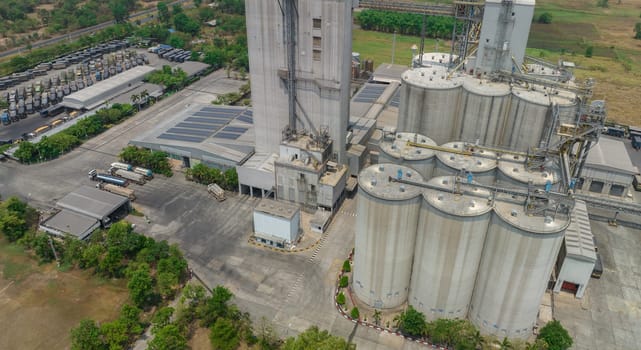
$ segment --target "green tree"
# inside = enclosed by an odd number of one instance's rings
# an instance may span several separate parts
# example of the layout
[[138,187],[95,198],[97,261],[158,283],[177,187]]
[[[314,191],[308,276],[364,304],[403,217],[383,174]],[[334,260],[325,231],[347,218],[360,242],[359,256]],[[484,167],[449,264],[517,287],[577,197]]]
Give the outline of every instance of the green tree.
[[211,344],[215,350],[233,350],[237,348],[240,342],[238,333],[234,324],[231,320],[221,317],[216,320],[211,330],[210,336]]
[[14,212],[4,210],[4,212],[0,211],[0,231],[10,242],[14,242],[23,237],[27,230],[27,225],[26,220],[19,215]]
[[121,251],[116,247],[108,247],[107,253],[104,258],[100,261],[99,266],[99,270],[105,275],[109,277],[119,277],[121,274],[122,266],[122,262],[123,256]]
[[129,10],[127,6],[127,0],[111,0],[109,3],[109,7],[116,22],[117,23],[125,23],[129,16]]
[[538,18],[538,23],[544,24],[548,24],[552,23],[552,21],[553,17],[551,13],[547,12],[543,12]]
[[138,269],[132,272],[127,286],[130,292],[130,295],[135,304],[139,306],[143,306],[147,304],[150,300],[153,295],[153,282],[152,278],[150,274],[149,266],[145,264],[141,264]]
[[157,278],[157,283],[159,292],[162,297],[165,298],[171,297],[174,293],[174,287],[178,284],[178,280],[177,276],[170,272],[161,272],[163,273],[158,273]]
[[173,324],[168,324],[156,332],[155,336],[149,343],[149,350],[180,350],[187,349],[187,341],[183,334],[177,326]]
[[154,315],[152,319],[152,326],[153,324],[152,332],[155,333],[160,329],[170,324],[171,318],[174,313],[174,308],[166,306],[159,309]]
[[585,51],[585,57],[591,58],[593,55],[593,45],[592,47],[591,45],[587,47]]
[[565,329],[557,319],[552,321],[548,322],[545,326],[541,328],[537,339],[540,339],[546,342],[548,345],[549,350],[563,350],[568,349],[573,345],[573,341],[566,329]]
[[408,308],[396,317],[393,319],[396,323],[396,327],[402,332],[409,335],[414,336],[419,336],[423,334],[426,327],[426,323],[424,314],[420,312],[413,308],[413,306],[409,305]]
[[359,319],[360,317],[360,313],[358,308],[357,307],[353,307],[351,311],[350,310],[350,315],[352,319]]
[[345,260],[343,264],[342,271],[345,272],[350,272],[351,270],[351,265],[349,260]]
[[84,269],[94,267],[98,267],[100,262],[101,257],[104,252],[105,248],[100,244],[91,243],[83,250],[80,262],[80,267]]
[[125,349],[129,341],[129,336],[126,324],[119,319],[113,321],[104,323],[101,326],[100,330],[109,349]]
[[317,326],[312,326],[304,332],[300,334],[295,338],[291,337],[287,339],[281,349],[282,350],[306,350],[310,349],[319,350],[356,349],[355,345],[348,342],[341,338],[331,335],[327,330],[320,331]]
[[104,345],[102,341],[100,329],[93,320],[87,319],[83,319],[77,327],[71,330],[71,350],[100,350],[104,349]]
[[339,281],[339,286],[340,288],[344,288],[348,286],[349,282],[348,276],[342,276]]
[[158,17],[160,22],[167,24],[168,24],[171,17],[171,15],[168,8],[166,3],[161,1],[157,3]]
[[609,6],[609,0],[597,0],[597,6],[603,8],[608,8]]
[[194,6],[197,8],[201,6],[202,2],[202,0],[193,0]]
[[140,315],[142,311],[138,308],[129,304],[125,304],[121,309],[119,319],[125,326],[129,335],[138,335],[142,333],[144,329],[142,324],[140,320]]
[[634,38],[637,39],[641,39],[641,22],[637,22],[635,25],[634,30],[635,34]]
[[336,300],[337,304],[342,306],[343,305],[345,304],[346,300],[346,299],[345,295],[341,292],[337,295]]
[[222,286],[216,286],[212,292],[212,296],[208,298],[202,307],[198,311],[198,315],[201,320],[202,324],[206,327],[213,325],[218,318],[229,316],[229,307],[228,302],[232,299],[233,295],[228,289]]
[[280,348],[281,341],[278,336],[271,323],[263,316],[259,321],[257,325],[256,330],[257,343],[260,350],[275,350]]

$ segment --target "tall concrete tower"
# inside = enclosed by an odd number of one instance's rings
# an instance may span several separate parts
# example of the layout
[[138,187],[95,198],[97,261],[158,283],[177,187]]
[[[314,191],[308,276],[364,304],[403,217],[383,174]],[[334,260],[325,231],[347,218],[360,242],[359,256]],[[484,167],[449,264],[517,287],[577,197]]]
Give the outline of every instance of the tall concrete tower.
[[481,73],[488,73],[499,70],[511,71],[514,64],[522,66],[536,0],[486,0],[477,56],[476,72]]
[[345,163],[346,134],[348,125],[351,69],[352,9],[359,4],[357,0],[246,0],[246,13],[254,120],[256,135],[256,152],[278,153],[287,129],[305,130],[315,135],[326,133],[332,141],[334,153],[339,163]]

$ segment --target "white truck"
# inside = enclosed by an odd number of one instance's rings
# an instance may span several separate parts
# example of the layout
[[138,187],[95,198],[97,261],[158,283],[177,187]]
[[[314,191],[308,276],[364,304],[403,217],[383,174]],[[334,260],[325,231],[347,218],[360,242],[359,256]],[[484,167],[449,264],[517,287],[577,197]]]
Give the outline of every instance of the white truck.
[[214,183],[207,185],[207,187],[208,193],[212,194],[220,203],[226,199],[225,192],[221,187]]
[[128,180],[137,184],[142,185],[145,183],[145,178],[143,175],[133,172],[113,167],[109,170],[111,174]]

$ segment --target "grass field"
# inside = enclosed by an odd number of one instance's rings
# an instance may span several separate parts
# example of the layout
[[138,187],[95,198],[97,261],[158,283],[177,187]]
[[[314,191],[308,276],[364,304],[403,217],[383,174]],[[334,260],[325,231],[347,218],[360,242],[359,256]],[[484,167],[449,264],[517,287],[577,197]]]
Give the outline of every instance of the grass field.
[[[577,66],[575,73],[578,79],[594,78],[596,82],[593,99],[606,99],[608,108],[608,118],[616,122],[631,125],[641,125],[641,116],[636,105],[630,101],[641,101],[641,40],[633,39],[635,23],[641,22],[641,0],[625,0],[619,5],[616,0],[611,0],[609,8],[600,8],[596,6],[596,0],[537,0],[534,19],[546,11],[553,15],[552,24],[532,24],[528,45],[528,55],[542,58],[552,62],[562,59],[575,62]],[[353,51],[360,53],[362,59],[373,59],[375,66],[391,62],[392,50],[392,34],[372,32],[355,29],[353,35]],[[413,44],[419,45],[420,38],[397,35],[396,44],[395,63],[409,66],[411,53],[410,48]],[[425,51],[432,52],[436,50],[434,40],[427,40]],[[449,41],[440,41],[438,50],[449,52]],[[593,57],[589,58],[585,57],[586,48],[593,47]]]
[[8,244],[4,239],[0,238],[0,328],[3,334],[0,338],[0,349],[38,350],[43,349],[67,349],[70,345],[70,329],[74,327],[84,318],[91,318],[100,322],[115,319],[118,315],[120,307],[128,298],[128,290],[123,282],[114,283],[97,278],[84,271],[61,272],[52,264],[38,266],[37,262],[26,254],[17,246]]

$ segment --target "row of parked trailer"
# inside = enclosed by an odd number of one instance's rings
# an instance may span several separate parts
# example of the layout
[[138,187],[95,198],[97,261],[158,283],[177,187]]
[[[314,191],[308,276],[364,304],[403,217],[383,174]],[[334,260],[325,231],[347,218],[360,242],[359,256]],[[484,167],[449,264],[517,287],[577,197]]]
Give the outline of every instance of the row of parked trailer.
[[114,193],[126,196],[132,200],[135,199],[134,190],[126,187],[131,183],[142,185],[153,178],[153,174],[151,170],[140,167],[134,167],[129,164],[118,162],[113,162],[107,172],[99,172],[95,169],[92,169],[88,174],[90,179],[100,183],[95,187]]
[[127,48],[129,45],[126,40],[115,40],[97,45],[87,49],[79,50],[73,53],[62,56],[50,62],[45,62],[41,63],[35,67],[22,72],[14,73],[8,76],[0,77],[0,91],[18,85],[23,82],[33,79],[37,76],[41,76],[46,75],[48,70],[55,69],[63,69],[70,65],[91,60],[91,59],[100,58],[103,54],[113,52]]
[[177,62],[181,63],[190,60],[192,52],[189,50],[185,50],[177,48],[173,48],[172,46],[168,45],[161,45],[150,48],[148,51],[157,54],[159,58],[165,59],[173,62]]
[[40,111],[41,117],[53,117],[63,112],[65,108],[57,104],[66,96],[102,80],[138,65],[143,65],[149,61],[145,54],[139,54],[134,51],[121,51],[111,55],[105,60],[99,59],[78,65],[75,69],[71,68],[66,71],[62,71],[59,76],[39,80],[34,83],[30,83],[0,94],[0,98],[7,102],[9,107],[6,113],[0,113],[2,124],[6,125],[24,118],[28,115]]

